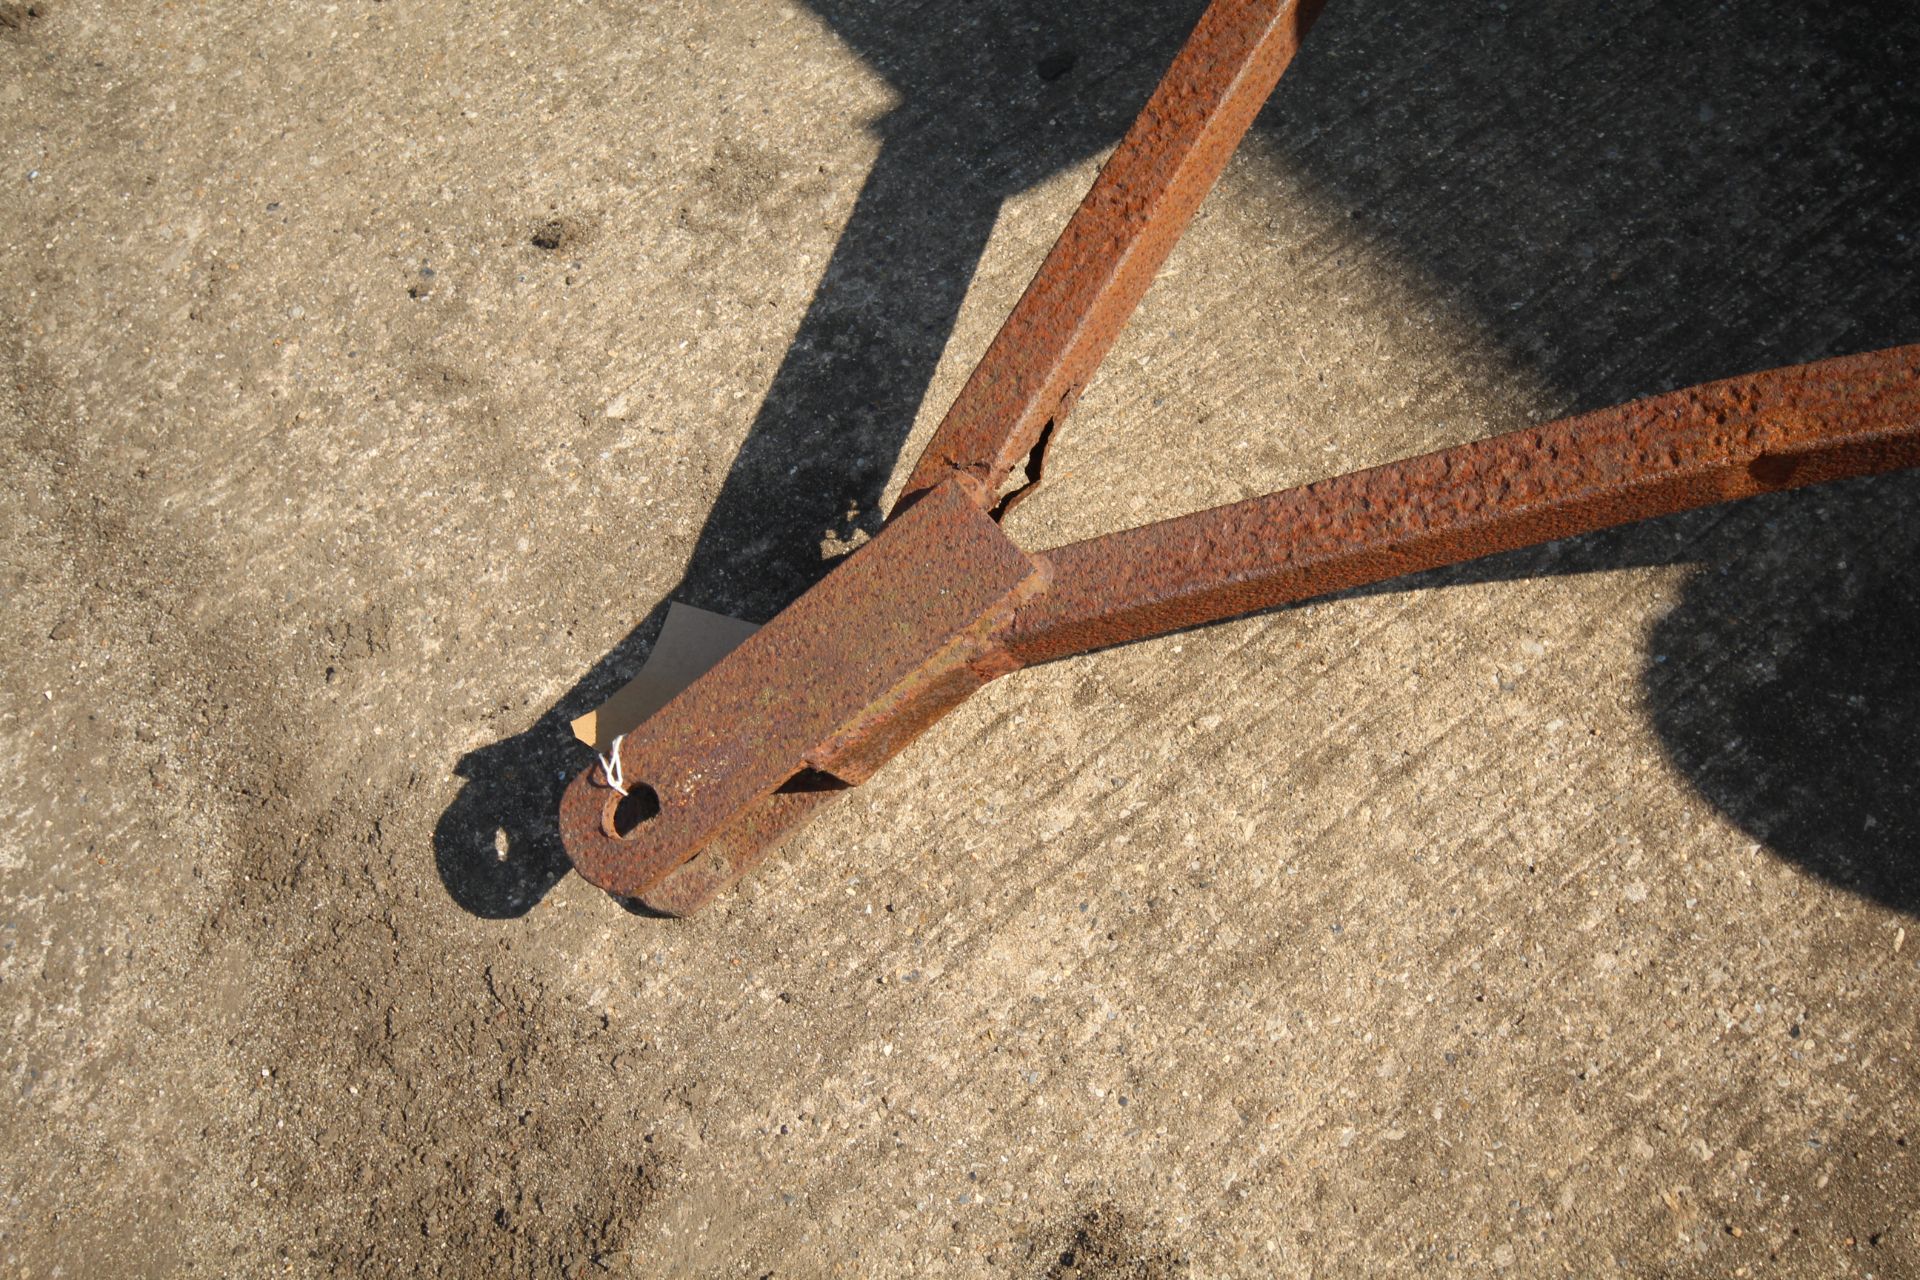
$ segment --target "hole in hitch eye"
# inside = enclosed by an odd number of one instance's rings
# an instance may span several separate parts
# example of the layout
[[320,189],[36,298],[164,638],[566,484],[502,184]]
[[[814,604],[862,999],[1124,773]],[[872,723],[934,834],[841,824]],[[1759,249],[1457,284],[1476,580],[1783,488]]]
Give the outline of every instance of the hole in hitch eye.
[[639,827],[659,814],[660,806],[657,793],[645,783],[636,782],[629,785],[628,793],[620,799],[613,812],[613,826],[615,834],[621,838],[630,838]]

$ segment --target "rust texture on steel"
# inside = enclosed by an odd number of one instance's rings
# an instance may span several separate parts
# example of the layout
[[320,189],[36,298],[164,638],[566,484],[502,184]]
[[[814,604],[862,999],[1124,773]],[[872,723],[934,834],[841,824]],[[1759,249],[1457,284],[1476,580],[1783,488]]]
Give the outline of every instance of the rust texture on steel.
[[689,860],[665,874],[641,892],[629,895],[646,909],[666,916],[688,916],[727,890],[752,871],[837,793],[829,789],[792,790],[784,787],[753,805]]
[[846,731],[859,729],[872,739],[905,741],[1000,669],[986,633],[1006,617],[1038,576],[1036,567],[958,487],[948,484],[926,495],[846,561],[615,746],[629,790],[645,787],[657,798],[658,813],[622,835],[617,819],[620,799],[596,767],[576,778],[561,799],[561,838],[576,868],[590,881],[622,896],[642,896],[668,872],[743,822],[766,821],[763,804],[805,768],[831,773],[841,757],[854,758],[861,770],[877,762],[846,744]]
[[1136,121],[1107,163],[942,421],[904,486],[902,503],[951,478],[958,478],[982,506],[991,505],[1002,483],[1068,412],[1123,327],[1293,56],[1321,6],[1321,0],[1217,0],[1208,9]]
[[[671,915],[690,914],[747,873],[842,784],[858,783],[986,681],[1022,667],[1567,536],[1787,488],[1920,465],[1920,344],[1721,380],[1027,556],[953,483],[934,491],[621,744],[625,776],[652,784],[662,812],[625,839],[612,828],[617,798],[597,768],[577,777],[562,804],[562,838],[587,879]],[[792,786],[800,770],[814,771],[811,790]]]
[[1785,488],[1920,465],[1920,344],[1714,382],[1063,547],[1039,557],[1051,570],[1048,591],[1019,610],[1003,640],[1017,662],[1029,665],[1596,529]]
[[882,532],[613,747],[630,788],[657,801],[657,813],[631,822],[599,765],[576,777],[561,800],[560,833],[573,864],[589,881],[665,914],[689,915],[738,880],[841,789],[859,783],[987,681],[1021,667],[1630,521],[1843,477],[1920,466],[1920,345],[1897,348],[1713,382],[1028,556],[1000,531],[998,491],[1025,454],[1034,481],[1048,434],[1078,396],[1287,63],[1318,8],[1318,0],[1216,0],[1100,176],[936,432]]

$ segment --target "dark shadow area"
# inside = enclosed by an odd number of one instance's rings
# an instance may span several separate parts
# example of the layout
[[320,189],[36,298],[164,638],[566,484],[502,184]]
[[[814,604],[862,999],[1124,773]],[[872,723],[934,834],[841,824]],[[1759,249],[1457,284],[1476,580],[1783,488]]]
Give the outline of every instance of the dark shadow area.
[[1920,914],[1920,520],[1920,475],[1848,483],[1761,504],[1760,521],[1773,512],[1796,527],[1796,536],[1761,548],[1725,537],[1714,539],[1676,608],[1652,631],[1644,684],[1653,721],[1672,758],[1705,798],[1771,851],[1842,887],[1909,914]]
[[1641,688],[1648,713],[1674,764],[1706,800],[1770,851],[1837,885],[1905,913],[1920,915],[1920,570],[1920,473],[1906,472],[1764,497],[1485,558],[1356,590],[1354,596],[1682,563],[1693,566],[1678,602],[1650,633]]
[[434,840],[436,868],[450,896],[466,911],[485,918],[513,918],[529,912],[572,869],[558,836],[557,813],[566,782],[591,756],[571,734],[570,721],[601,703],[636,672],[664,623],[666,601],[658,603],[628,637],[527,730],[467,753],[454,769],[464,785],[436,824]]
[[1920,9],[1865,3],[1726,2],[1709,6],[1590,2],[1420,4],[1396,0],[1341,7],[1335,0],[1255,128],[1259,142],[1337,201],[1363,229],[1468,311],[1503,348],[1586,409],[1747,371],[1915,340],[1920,193]]
[[[1711,8],[1562,0],[1523,5],[1335,0],[1255,128],[1254,144],[1287,174],[1346,206],[1363,233],[1422,273],[1517,360],[1589,408],[1730,374],[1915,339],[1920,191],[1920,12],[1906,5],[1731,3]],[[833,31],[895,86],[901,104],[878,125],[882,149],[781,369],[734,463],[673,599],[746,618],[770,617],[830,567],[821,547],[878,527],[877,505],[1003,199],[1116,142],[1199,14],[1200,2],[983,0],[963,6],[812,0]],[[483,916],[526,912],[566,870],[553,821],[564,776],[586,761],[565,727],[639,666],[665,611],[660,606],[530,730],[467,755],[457,769],[467,783],[435,833],[438,868],[456,902]],[[1718,593],[1776,564],[1766,581],[1820,578],[1819,547],[1847,546],[1860,579],[1897,584],[1912,558],[1862,524],[1837,542],[1814,539],[1816,502],[1788,495],[1766,517],[1705,515],[1582,539],[1445,572],[1457,580],[1702,559],[1701,600],[1663,623],[1662,643],[1678,654],[1716,637]],[[1795,830],[1852,821],[1835,786],[1809,809],[1780,778],[1815,775],[1833,744],[1878,732],[1831,717],[1819,734],[1739,732],[1745,754],[1724,758],[1708,746],[1756,713],[1722,662],[1701,683],[1649,678],[1652,711],[1678,762],[1714,802],[1785,855],[1855,885],[1912,883],[1843,865]],[[1851,627],[1882,628],[1858,653],[1882,653],[1901,632],[1900,587],[1888,585],[1872,598],[1804,596],[1802,682],[1819,688],[1820,647]],[[1726,527],[1765,538],[1766,553],[1730,549],[1717,561],[1689,539]],[[1831,715],[1879,716],[1871,689],[1831,699]],[[1913,486],[1881,480],[1900,513],[1920,510]],[[1911,892],[1864,890],[1912,910]]]

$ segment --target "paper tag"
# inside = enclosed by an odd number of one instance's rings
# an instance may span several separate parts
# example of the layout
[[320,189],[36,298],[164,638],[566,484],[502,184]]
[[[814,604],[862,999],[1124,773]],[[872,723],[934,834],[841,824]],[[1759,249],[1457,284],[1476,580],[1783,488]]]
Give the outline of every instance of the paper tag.
[[639,674],[608,698],[601,706],[570,722],[574,736],[598,753],[605,753],[615,739],[638,726],[760,628],[756,625],[671,601],[660,635]]

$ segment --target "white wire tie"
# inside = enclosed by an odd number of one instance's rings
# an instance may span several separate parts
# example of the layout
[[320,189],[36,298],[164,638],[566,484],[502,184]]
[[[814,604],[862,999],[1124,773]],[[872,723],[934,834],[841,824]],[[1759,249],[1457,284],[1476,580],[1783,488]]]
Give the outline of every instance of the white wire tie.
[[624,784],[624,776],[620,753],[620,746],[626,735],[622,734],[614,739],[607,753],[599,757],[606,785],[623,797],[629,794]]

